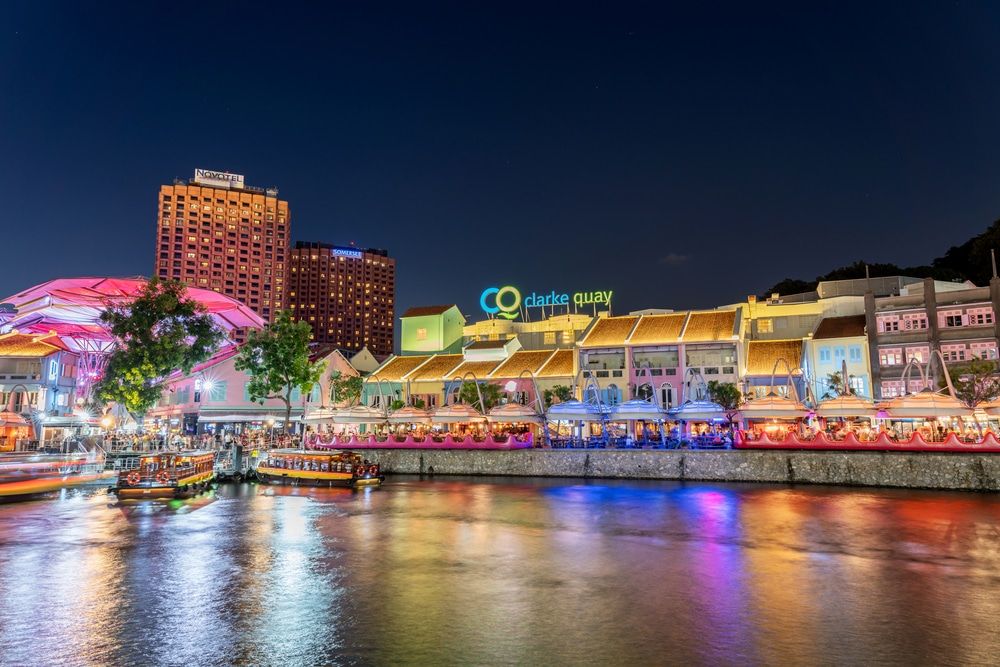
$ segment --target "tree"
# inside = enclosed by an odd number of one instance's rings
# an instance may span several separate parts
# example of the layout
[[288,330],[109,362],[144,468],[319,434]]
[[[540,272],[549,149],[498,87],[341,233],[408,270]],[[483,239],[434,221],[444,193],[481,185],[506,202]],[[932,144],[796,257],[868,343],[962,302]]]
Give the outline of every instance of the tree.
[[345,375],[339,370],[331,374],[330,382],[331,386],[331,400],[334,404],[346,402],[349,405],[355,405],[361,397],[363,386],[363,382],[360,376],[356,375]]
[[[498,385],[490,383],[478,383],[479,388],[477,392],[477,383],[472,381],[464,381],[459,390],[459,400],[464,403],[476,407],[484,414],[490,409],[499,404],[501,396],[501,391]],[[482,400],[485,405],[479,406],[480,401],[480,392],[482,396]]]
[[722,407],[725,412],[727,419],[731,426],[738,411],[742,400],[742,396],[737,386],[733,383],[725,383],[714,380],[708,382],[707,387],[708,394],[710,399],[717,404]]
[[246,343],[240,349],[234,366],[237,370],[247,372],[250,376],[246,386],[251,401],[262,402],[267,399],[276,399],[282,401],[286,407],[285,418],[285,428],[290,431],[291,403],[292,392],[297,389],[303,393],[309,392],[318,381],[325,367],[324,361],[311,362],[309,346],[311,328],[307,322],[295,322],[288,311],[277,312],[273,321],[262,330],[250,330]]
[[835,396],[847,396],[854,395],[856,392],[850,385],[848,380],[842,372],[838,371],[827,375],[826,383]]
[[[1000,396],[1000,379],[997,375],[998,369],[996,361],[974,358],[964,364],[957,364],[947,369],[950,374],[957,398],[970,408],[975,409],[978,405],[992,400]],[[943,376],[938,385],[942,388],[948,386]]]
[[543,390],[543,398],[546,408],[551,407],[556,398],[561,403],[572,399],[572,390],[569,386],[563,385],[555,385],[550,389]]
[[142,415],[159,400],[166,377],[178,370],[188,373],[194,365],[209,358],[225,336],[201,304],[186,296],[186,286],[178,281],[162,281],[154,276],[130,302],[108,305],[101,317],[113,337],[113,346],[108,358],[103,377],[95,386],[96,396],[104,402],[117,402],[134,414]]

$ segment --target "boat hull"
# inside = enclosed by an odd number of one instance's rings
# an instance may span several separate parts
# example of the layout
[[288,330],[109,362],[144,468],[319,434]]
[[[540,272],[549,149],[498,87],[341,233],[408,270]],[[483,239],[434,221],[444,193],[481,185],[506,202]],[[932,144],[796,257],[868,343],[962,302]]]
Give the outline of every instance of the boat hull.
[[265,467],[261,466],[256,471],[259,480],[264,483],[279,485],[296,486],[307,486],[331,488],[335,487],[344,488],[354,488],[368,486],[377,486],[384,480],[383,476],[356,477],[351,473],[304,471]]
[[61,476],[54,476],[50,477],[42,476],[21,480],[0,482],[0,498],[12,498],[27,497],[57,491],[62,489],[98,483],[109,478],[109,475],[100,470],[92,473],[83,473]]
[[215,476],[210,474],[189,477],[178,481],[176,485],[171,484],[146,486],[120,486],[112,488],[111,492],[116,494],[120,500],[155,499],[181,499],[190,498],[203,492],[209,488]]

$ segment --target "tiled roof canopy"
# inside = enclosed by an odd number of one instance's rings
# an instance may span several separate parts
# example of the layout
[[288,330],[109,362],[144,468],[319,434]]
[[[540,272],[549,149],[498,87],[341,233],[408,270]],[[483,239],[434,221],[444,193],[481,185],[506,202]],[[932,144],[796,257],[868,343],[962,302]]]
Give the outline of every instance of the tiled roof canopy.
[[498,378],[515,378],[525,371],[536,374],[540,368],[553,354],[552,350],[529,351],[522,350],[513,354],[496,369],[492,372],[491,377]]
[[[784,359],[793,370],[801,366],[802,352],[802,339],[793,340],[761,341],[752,341],[748,344],[747,365],[747,375],[769,375],[773,372],[775,364],[778,359]],[[778,368],[778,374],[786,374],[787,371],[782,363]]]
[[400,380],[430,358],[429,354],[424,356],[399,356],[395,357],[385,365],[377,370],[372,374],[372,378],[376,380],[381,379],[392,381],[396,381]]
[[674,314],[643,316],[629,338],[629,344],[657,344],[677,341],[681,333],[687,313],[678,313]]
[[[27,357],[43,357],[65,348],[56,337],[26,335],[15,332],[0,336],[0,356]],[[47,337],[51,342],[45,342]]]
[[432,359],[408,376],[407,379],[413,381],[425,380],[423,381],[437,380],[446,377],[451,380],[452,372],[458,365],[462,363],[463,355],[459,354],[447,354],[445,355],[435,355]]
[[500,361],[496,360],[491,360],[487,361],[466,361],[456,368],[449,371],[447,377],[442,377],[443,380],[451,380],[457,377],[461,377],[467,373],[472,373],[477,379],[481,380],[485,378],[499,365]]
[[573,350],[557,350],[546,364],[537,373],[538,377],[553,377],[572,376],[574,373],[574,360],[576,352]]
[[721,310],[723,311],[691,312],[687,325],[684,330],[683,337],[684,342],[703,342],[725,340],[732,340],[734,334],[736,311],[732,310]]
[[600,346],[619,346],[624,345],[626,339],[639,319],[637,316],[620,316],[599,319],[581,343],[581,345],[589,347]]

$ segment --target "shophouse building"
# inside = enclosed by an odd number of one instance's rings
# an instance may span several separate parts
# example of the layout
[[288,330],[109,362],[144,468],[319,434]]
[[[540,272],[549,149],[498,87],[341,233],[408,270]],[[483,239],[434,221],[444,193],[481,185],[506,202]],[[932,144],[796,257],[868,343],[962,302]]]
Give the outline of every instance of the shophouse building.
[[940,351],[949,366],[965,362],[973,358],[997,359],[1000,330],[996,315],[1000,304],[1000,280],[994,278],[988,287],[976,287],[968,283],[950,283],[927,279],[908,286],[897,296],[881,297],[869,293],[865,299],[865,313],[869,344],[869,361],[877,399],[885,399],[920,390],[925,386],[919,373],[913,370],[904,377],[905,368],[911,359],[929,370],[928,385],[936,390],[943,377],[938,361],[930,363],[932,351]]

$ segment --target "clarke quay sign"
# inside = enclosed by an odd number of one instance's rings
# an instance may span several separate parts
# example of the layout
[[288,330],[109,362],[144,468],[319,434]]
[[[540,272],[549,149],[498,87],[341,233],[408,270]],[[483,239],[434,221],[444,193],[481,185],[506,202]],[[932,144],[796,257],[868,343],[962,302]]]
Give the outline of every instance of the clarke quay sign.
[[244,175],[230,173],[204,169],[196,168],[194,179],[196,183],[215,187],[244,189]]
[[568,306],[572,304],[578,307],[589,305],[609,305],[613,294],[612,290],[585,291],[570,293],[558,293],[554,291],[540,294],[534,292],[523,298],[520,291],[516,287],[508,285],[503,287],[491,287],[482,291],[480,298],[480,304],[483,311],[490,315],[511,320],[516,318],[522,305],[526,308],[539,308],[549,306]]

